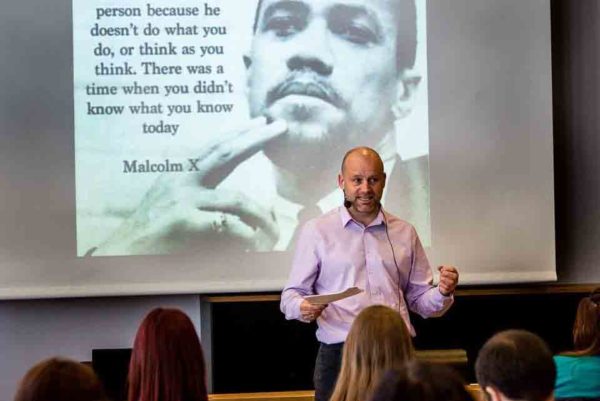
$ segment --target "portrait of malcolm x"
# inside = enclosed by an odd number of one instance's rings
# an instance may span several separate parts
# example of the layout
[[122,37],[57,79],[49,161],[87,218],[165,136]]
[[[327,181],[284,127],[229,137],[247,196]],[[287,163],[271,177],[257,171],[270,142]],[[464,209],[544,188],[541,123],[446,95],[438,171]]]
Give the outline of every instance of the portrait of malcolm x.
[[[397,154],[394,122],[409,115],[420,78],[414,68],[417,40],[416,8],[413,0],[258,0],[250,48],[244,59],[247,75],[247,95],[251,120],[232,131],[220,136],[200,153],[196,173],[158,178],[137,208],[95,251],[94,255],[162,254],[183,251],[224,241],[233,248],[261,251],[284,250],[289,247],[303,211],[310,210],[317,214],[341,205],[342,199],[335,185],[343,154],[350,148],[361,145],[375,148],[383,158],[387,175],[383,204],[387,210],[414,224],[426,244],[429,237],[429,188],[427,155],[404,161]],[[229,176],[248,177],[260,170],[261,189],[227,186]]]

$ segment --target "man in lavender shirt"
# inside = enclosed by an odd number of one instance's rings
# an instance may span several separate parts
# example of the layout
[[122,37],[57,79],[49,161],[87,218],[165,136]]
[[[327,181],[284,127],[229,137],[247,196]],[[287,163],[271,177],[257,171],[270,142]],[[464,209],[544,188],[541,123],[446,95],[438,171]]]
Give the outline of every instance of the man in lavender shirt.
[[[384,211],[380,204],[386,180],[383,162],[375,150],[365,147],[358,147],[346,153],[338,179],[338,184],[345,196],[344,207],[340,207],[307,222],[299,236],[291,273],[287,284],[282,293],[281,308],[287,319],[297,319],[303,322],[317,321],[318,327],[316,335],[321,344],[317,358],[314,376],[316,401],[326,401],[331,394],[339,369],[343,343],[355,318],[362,309],[373,304],[384,304],[398,311],[406,323],[412,336],[416,335],[408,314],[408,308],[424,317],[441,316],[453,303],[453,293],[458,282],[458,271],[453,266],[439,266],[440,279],[437,287],[432,285],[432,272],[425,253],[414,227],[408,223]],[[364,289],[363,293],[326,305],[314,305],[303,298],[308,295],[338,292],[354,286]]]

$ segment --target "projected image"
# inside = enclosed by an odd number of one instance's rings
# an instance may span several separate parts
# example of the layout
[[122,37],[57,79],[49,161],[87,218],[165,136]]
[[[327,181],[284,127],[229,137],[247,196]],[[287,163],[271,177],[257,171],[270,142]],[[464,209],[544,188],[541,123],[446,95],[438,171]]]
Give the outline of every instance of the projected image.
[[415,225],[423,243],[430,246],[427,83],[425,0],[342,0],[182,1],[73,1],[77,238],[78,256],[138,255],[189,252],[246,252],[285,251],[293,247],[296,229],[305,219],[341,206],[344,198],[335,181],[345,152],[355,146],[371,146],[383,157],[387,178],[383,201],[384,209]]

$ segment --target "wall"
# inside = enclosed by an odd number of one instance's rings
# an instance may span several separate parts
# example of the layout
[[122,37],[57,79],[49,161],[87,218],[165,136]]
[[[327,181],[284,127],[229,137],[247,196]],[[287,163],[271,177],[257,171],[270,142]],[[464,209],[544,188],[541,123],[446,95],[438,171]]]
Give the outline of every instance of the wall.
[[600,2],[593,0],[555,0],[551,4],[552,26],[554,137],[555,177],[556,249],[559,280],[563,282],[600,282],[600,269],[598,265],[600,258],[600,208],[600,162],[598,156],[600,152],[600,101],[600,53],[598,45],[600,41]]

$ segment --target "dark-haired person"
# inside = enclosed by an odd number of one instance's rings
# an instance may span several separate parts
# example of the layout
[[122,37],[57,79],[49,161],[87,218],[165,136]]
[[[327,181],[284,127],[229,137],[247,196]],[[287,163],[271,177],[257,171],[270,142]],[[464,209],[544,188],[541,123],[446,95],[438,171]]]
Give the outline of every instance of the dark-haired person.
[[[227,242],[229,249],[254,250],[286,250],[291,244],[303,210],[314,210],[318,214],[329,211],[340,204],[338,191],[331,179],[338,171],[338,161],[347,149],[363,144],[379,151],[390,175],[385,201],[389,208],[418,227],[422,236],[429,238],[429,188],[427,155],[402,161],[396,149],[395,122],[410,115],[421,78],[414,68],[417,43],[416,5],[413,0],[261,0],[258,4],[250,51],[244,58],[247,74],[247,92],[251,121],[241,123],[242,127],[222,135],[198,152],[194,173],[166,174],[158,179],[144,196],[140,204],[107,239],[94,250],[93,255],[168,253],[208,246],[216,241]],[[235,185],[227,186],[230,175],[238,178]]]
[[556,370],[551,352],[545,342],[535,334],[522,330],[508,330],[499,333],[490,338],[479,351],[475,366],[476,376],[482,391],[488,401],[554,401],[554,386],[556,375]]
[[[328,400],[340,367],[343,346],[353,321],[364,308],[376,304],[385,304],[399,313],[411,334],[416,334],[410,322],[409,309],[425,317],[441,316],[451,305],[455,288],[458,282],[458,271],[452,266],[439,266],[440,278],[438,287],[432,285],[433,274],[415,227],[381,208],[381,199],[386,180],[383,161],[373,148],[359,147],[348,151],[343,159],[341,170],[338,175],[338,183],[345,196],[344,205],[307,222],[300,233],[289,279],[282,293],[280,306],[287,319],[297,319],[304,322],[316,321],[318,326],[316,335],[320,345],[315,366],[314,378],[317,401]],[[339,292],[354,286],[366,290],[360,294],[334,302],[328,306],[311,304],[305,297],[309,295]]]
[[401,368],[405,362],[415,357],[410,335],[402,318],[398,312],[388,307],[381,305],[374,305],[364,309],[355,319],[344,346],[340,373],[330,401],[354,401],[367,400],[372,394],[374,389],[387,370]]
[[470,393],[466,390],[464,381],[458,373],[448,366],[418,361],[414,360],[407,363],[399,369],[388,371],[383,377],[376,388],[373,396],[367,401],[474,401]]
[[187,315],[178,309],[156,308],[145,317],[138,330],[134,342],[128,374],[128,401],[207,401],[206,374],[205,363],[202,348],[193,324]]
[[557,369],[557,375],[555,393],[556,399],[575,399],[600,400],[600,287],[583,299],[579,303],[573,328],[573,334],[574,350],[554,357]]
[[28,371],[19,384],[14,401],[108,401],[101,384],[99,380],[91,368],[78,362],[62,358],[50,358],[37,363]]

